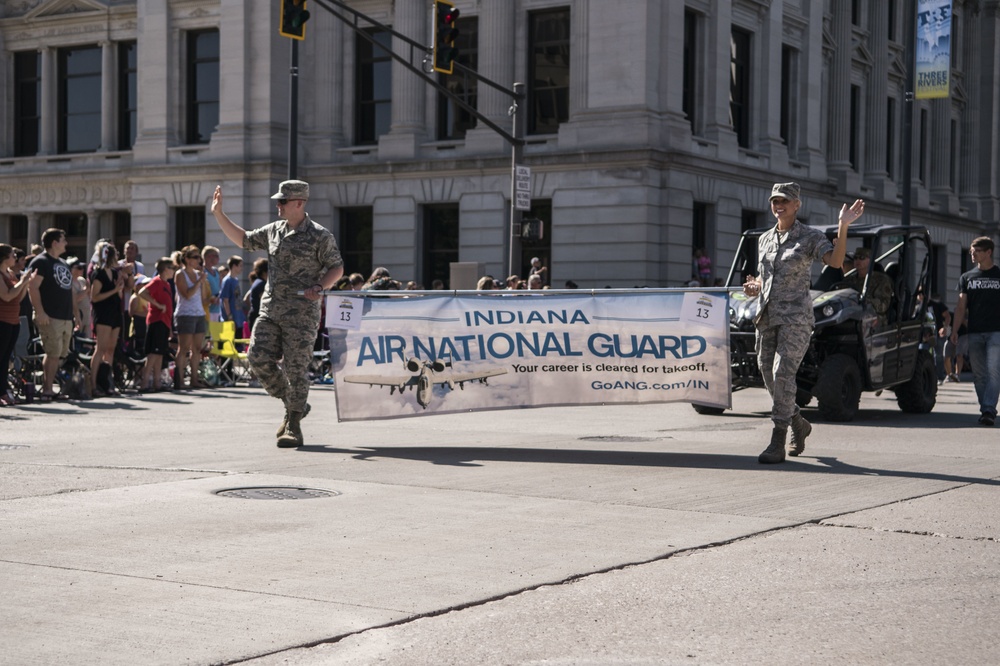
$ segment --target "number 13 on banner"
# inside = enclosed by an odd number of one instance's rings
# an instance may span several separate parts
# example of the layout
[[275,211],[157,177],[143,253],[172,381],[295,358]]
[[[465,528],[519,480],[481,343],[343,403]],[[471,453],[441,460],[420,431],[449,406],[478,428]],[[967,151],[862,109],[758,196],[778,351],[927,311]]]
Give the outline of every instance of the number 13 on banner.
[[679,319],[684,322],[714,328],[724,327],[727,314],[727,302],[725,297],[721,295],[710,295],[703,292],[686,292],[684,296]]
[[364,298],[353,298],[330,294],[327,298],[326,317],[326,327],[331,329],[360,330]]

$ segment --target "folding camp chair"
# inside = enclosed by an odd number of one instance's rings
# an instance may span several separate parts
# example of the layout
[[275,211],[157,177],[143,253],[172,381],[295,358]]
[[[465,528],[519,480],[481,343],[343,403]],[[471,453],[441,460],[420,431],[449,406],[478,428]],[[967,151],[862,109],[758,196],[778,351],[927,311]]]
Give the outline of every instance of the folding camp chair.
[[247,363],[247,354],[238,349],[234,322],[229,320],[224,322],[209,322],[209,331],[212,341],[210,353],[218,366],[220,374],[228,383],[233,384],[239,380],[249,379],[249,367]]

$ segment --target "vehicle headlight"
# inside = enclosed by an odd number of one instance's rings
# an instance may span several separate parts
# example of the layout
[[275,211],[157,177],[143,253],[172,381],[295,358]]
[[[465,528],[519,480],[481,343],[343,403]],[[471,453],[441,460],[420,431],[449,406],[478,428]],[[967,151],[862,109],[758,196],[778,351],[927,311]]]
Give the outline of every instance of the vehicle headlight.
[[834,315],[837,309],[831,304],[827,304],[823,306],[821,311],[824,317],[830,317]]

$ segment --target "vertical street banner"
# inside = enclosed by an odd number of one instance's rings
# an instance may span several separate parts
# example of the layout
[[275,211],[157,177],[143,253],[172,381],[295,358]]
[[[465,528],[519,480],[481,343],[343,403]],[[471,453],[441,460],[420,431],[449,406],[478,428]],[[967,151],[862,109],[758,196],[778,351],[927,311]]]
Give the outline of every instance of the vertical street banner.
[[916,46],[915,95],[916,99],[949,98],[949,84],[951,61],[951,0],[918,0]]
[[339,420],[381,419],[471,411],[550,406],[685,402],[728,408],[731,404],[731,376],[727,293],[652,289],[637,291],[544,295],[540,292],[493,291],[476,294],[393,296],[327,295],[327,317]]

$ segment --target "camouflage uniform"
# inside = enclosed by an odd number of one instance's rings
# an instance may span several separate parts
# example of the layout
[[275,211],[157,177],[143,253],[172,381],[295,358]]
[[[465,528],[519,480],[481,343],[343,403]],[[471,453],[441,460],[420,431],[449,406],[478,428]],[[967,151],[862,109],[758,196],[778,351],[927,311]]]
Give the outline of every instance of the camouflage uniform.
[[779,234],[776,226],[761,236],[758,246],[758,274],[762,281],[758,314],[755,320],[758,361],[765,385],[773,400],[772,419],[776,427],[788,427],[798,410],[795,400],[797,370],[807,350],[815,322],[812,303],[809,293],[811,265],[833,249],[831,241],[821,232],[796,221],[787,232]]
[[[868,278],[868,291],[866,295],[866,302],[870,304],[878,315],[884,318],[888,311],[893,294],[893,287],[890,279],[885,273],[872,271]],[[853,289],[861,293],[864,285],[864,279],[856,271],[852,276],[848,277],[840,284]]]
[[268,254],[268,281],[261,299],[260,312],[252,331],[248,360],[255,376],[270,395],[282,400],[289,412],[302,412],[305,408],[309,385],[307,373],[320,323],[321,301],[313,301],[298,293],[312,287],[332,268],[342,265],[342,260],[334,235],[307,215],[297,230],[291,230],[283,219],[246,233],[242,249],[249,251],[266,250]]

